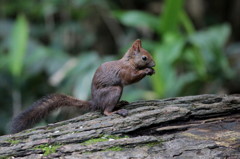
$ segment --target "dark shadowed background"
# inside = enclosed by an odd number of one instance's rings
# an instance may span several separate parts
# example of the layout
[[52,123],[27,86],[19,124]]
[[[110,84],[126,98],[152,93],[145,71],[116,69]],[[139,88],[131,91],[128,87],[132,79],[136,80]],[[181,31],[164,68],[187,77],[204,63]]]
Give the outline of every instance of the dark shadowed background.
[[[57,92],[71,95],[86,100],[90,98],[90,87],[93,74],[98,66],[105,61],[116,60],[122,56],[135,39],[140,38],[145,48],[152,54],[156,62],[155,75],[147,78],[136,84],[126,87],[122,98],[129,101],[153,99],[209,93],[223,94],[240,93],[239,75],[240,69],[240,0],[234,0],[127,0],[14,0],[0,0],[0,7],[0,127],[0,135],[8,132],[7,126],[12,117],[44,95]],[[56,111],[39,124],[43,125],[75,116],[79,113],[74,109],[72,110]]]

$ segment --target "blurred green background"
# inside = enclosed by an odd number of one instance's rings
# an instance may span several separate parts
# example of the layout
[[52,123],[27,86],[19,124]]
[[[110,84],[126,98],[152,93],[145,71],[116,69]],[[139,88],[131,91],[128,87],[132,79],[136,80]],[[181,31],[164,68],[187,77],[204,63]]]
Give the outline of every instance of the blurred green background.
[[[0,129],[0,135],[7,133],[8,124],[12,117],[44,95],[57,92],[71,95],[84,100],[89,100],[91,79],[97,67],[104,62],[121,58],[135,39],[140,38],[145,48],[152,54],[156,62],[155,75],[147,78],[136,84],[125,88],[122,99],[133,101],[141,99],[157,99],[178,96],[202,94],[209,93],[223,94],[240,93],[239,79],[240,65],[238,61],[240,57],[240,0],[234,0],[142,0],[51,0],[0,0]],[[76,110],[70,111],[56,111],[39,125],[44,125],[49,122],[53,122],[69,118],[77,115]]]

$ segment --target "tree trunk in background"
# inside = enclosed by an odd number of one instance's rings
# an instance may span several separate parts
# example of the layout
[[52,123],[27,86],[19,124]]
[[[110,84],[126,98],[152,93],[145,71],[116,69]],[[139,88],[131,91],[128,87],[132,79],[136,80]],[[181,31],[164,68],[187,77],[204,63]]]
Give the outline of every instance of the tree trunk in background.
[[136,158],[148,159],[155,158],[159,159],[172,158],[194,159],[201,158],[229,158],[234,159],[240,158],[240,96],[236,95],[201,95],[197,96],[191,96],[158,100],[135,102],[125,106],[130,111],[129,116],[124,118],[118,115],[104,116],[99,113],[88,113],[73,119],[49,125],[45,127],[39,127],[34,129],[30,129],[17,134],[0,136],[0,156],[3,158],[7,157],[24,158],[94,158],[121,158],[119,159]]

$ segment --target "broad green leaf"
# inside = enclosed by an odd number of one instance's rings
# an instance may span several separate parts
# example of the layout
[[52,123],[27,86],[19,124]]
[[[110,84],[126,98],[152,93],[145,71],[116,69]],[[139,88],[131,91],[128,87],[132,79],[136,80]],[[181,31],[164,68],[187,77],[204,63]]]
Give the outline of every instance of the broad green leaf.
[[169,80],[171,81],[167,83],[169,84],[166,91],[166,95],[164,96],[168,97],[172,97],[177,96],[183,91],[184,87],[186,87],[186,85],[198,79],[197,75],[193,72],[188,72],[190,73],[185,73],[181,75],[175,76]]
[[223,47],[228,39],[231,29],[230,31],[230,26],[226,24],[223,25],[215,26],[214,26],[202,31],[197,32],[191,36],[190,37],[190,42],[191,42],[197,45],[197,46],[209,48],[216,47],[223,48]]
[[192,22],[191,21],[189,17],[183,9],[180,14],[180,20],[187,34],[190,35],[194,33],[195,31],[195,29]]
[[28,34],[29,30],[26,18],[22,15],[21,15],[17,17],[17,20],[12,32],[10,48],[9,57],[9,64],[10,72],[11,72],[13,76],[18,77],[20,76],[23,68],[23,63],[25,56],[28,38]]
[[172,64],[177,60],[182,59],[182,56],[183,48],[186,42],[185,43],[185,39],[180,36],[176,34],[170,33],[166,34],[165,34],[164,38],[164,42],[162,43],[161,52],[163,52],[165,55],[165,60],[166,60],[171,64]]
[[163,34],[167,32],[176,32],[178,27],[178,25],[180,21],[180,16],[182,12],[183,8],[184,0],[165,0],[164,10],[162,15],[161,18],[161,28],[159,28],[160,34]]
[[[85,85],[82,88],[81,82],[83,85],[82,80],[86,80],[85,76],[86,76],[90,77],[89,72],[92,72],[93,69],[95,71],[98,66],[102,63],[102,60],[93,52],[87,52],[77,57],[77,65],[66,73],[63,79],[63,82],[61,82],[61,90],[65,92],[71,92],[73,89],[74,91],[75,96],[79,96],[84,97],[81,95],[85,92],[87,95],[91,87],[89,87]],[[72,87],[77,85],[78,89]],[[87,82],[91,82],[91,78],[87,79],[90,80]]]
[[[197,47],[199,48],[205,61],[210,72],[212,71],[215,72],[215,71],[224,72],[225,76],[231,76],[231,70],[228,63],[226,56],[223,51],[223,48],[230,35],[230,26],[226,24],[223,25],[211,27],[206,30],[202,31],[200,31],[190,36],[189,41]],[[215,65],[214,66],[214,67],[211,66]]]
[[90,96],[91,90],[91,85],[93,76],[96,70],[94,69],[96,68],[91,68],[87,70],[89,71],[87,72],[85,72],[84,76],[79,76],[75,84],[75,87],[73,89],[73,95],[78,98],[84,100],[88,100],[86,99]]
[[189,47],[185,49],[184,54],[187,60],[188,61],[199,76],[200,77],[203,79],[205,79],[207,75],[207,70],[206,63],[200,51],[197,47],[193,46],[191,47]]
[[3,67],[4,69],[4,66],[8,63],[8,59],[6,55],[0,52],[0,71]]
[[158,17],[154,15],[150,14],[146,12],[140,11],[114,11],[113,14],[121,23],[127,26],[136,27],[146,27],[154,30],[159,27],[160,21]]
[[155,70],[155,75],[151,78],[154,86],[153,89],[157,92],[160,97],[165,97],[168,85],[169,80],[169,78],[170,80],[174,73],[174,70],[171,64],[167,58],[167,52],[168,48],[163,45],[159,45],[156,49],[153,56],[156,63]]
[[48,57],[45,62],[46,62],[45,67],[45,69],[48,73],[50,75],[54,73],[65,64],[68,60],[69,59],[70,59],[69,55],[64,52],[64,51],[56,49],[46,49],[47,53],[48,53]]
[[25,76],[30,77],[40,73],[45,67],[47,68],[49,67],[46,67],[49,56],[49,51],[50,49],[35,41],[31,39],[28,43],[28,49],[26,55],[24,56],[28,57],[24,59],[25,71],[24,70]]

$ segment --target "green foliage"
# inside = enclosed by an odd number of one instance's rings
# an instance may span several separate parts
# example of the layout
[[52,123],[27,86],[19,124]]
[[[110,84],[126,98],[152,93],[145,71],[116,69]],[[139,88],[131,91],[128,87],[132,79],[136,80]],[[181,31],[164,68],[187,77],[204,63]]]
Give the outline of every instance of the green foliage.
[[123,24],[127,26],[134,27],[142,27],[155,28],[159,26],[159,21],[157,16],[154,16],[148,13],[142,11],[138,11],[134,10],[136,11],[114,11],[113,13],[121,22]]
[[[232,72],[230,68],[227,60],[225,56],[224,55],[223,48],[227,41],[230,35],[231,29],[230,31],[230,26],[226,24],[222,25],[216,26],[210,27],[206,30],[197,32],[189,37],[190,42],[194,45],[201,50],[202,55],[207,66],[206,66],[209,70],[209,72],[213,73],[217,73],[220,75],[222,74],[223,76],[230,77],[232,76]],[[216,67],[211,67],[214,66]]]
[[[6,125],[12,117],[14,110],[18,110],[16,113],[32,104],[34,101],[43,96],[50,93],[61,92],[75,96],[86,100],[90,97],[91,79],[94,72],[99,65],[105,61],[114,59],[107,57],[100,57],[96,51],[88,49],[90,45],[92,47],[94,38],[92,31],[87,31],[83,26],[73,22],[69,24],[67,23],[56,26],[56,31],[53,33],[46,34],[45,26],[37,25],[33,25],[32,21],[27,19],[26,17],[31,17],[33,13],[28,12],[24,12],[25,14],[17,15],[17,19],[12,23],[2,20],[0,22],[0,87],[0,103],[3,107],[0,113],[0,117],[1,121],[5,121],[0,123],[0,134],[7,130]],[[66,50],[64,41],[66,33],[71,32],[81,34],[82,42],[80,54],[71,55]],[[61,8],[61,6],[56,6],[54,2],[45,1],[46,3],[38,6],[44,11],[45,6],[46,7],[51,10],[46,14],[50,16],[56,12],[58,12],[51,7]],[[40,40],[42,37],[47,38],[51,37],[48,45],[43,44]],[[21,10],[32,2],[30,2],[25,5],[21,4],[18,9]],[[7,2],[1,6],[15,6],[15,4],[9,4]],[[87,7],[91,7],[89,2]],[[13,13],[7,12],[5,14],[11,14]],[[35,17],[34,21],[39,19]],[[58,2],[61,4],[64,2]]]
[[[12,96],[12,100],[13,105],[18,105],[20,100],[19,98],[20,94],[19,90],[24,79],[22,75],[23,75],[24,61],[26,52],[28,37],[29,29],[27,20],[24,15],[18,15],[16,21],[10,29],[11,30],[11,34],[6,36],[3,43],[0,47],[0,89],[3,88],[5,94],[3,95],[0,94],[0,99],[1,97],[2,96],[8,97],[7,96],[9,92]],[[0,111],[1,117],[1,121],[7,120],[9,118],[9,114],[5,113],[3,115]],[[6,126],[1,124],[0,125],[0,131],[4,127]],[[1,108],[5,110],[10,108]],[[5,53],[5,49],[9,52]],[[17,109],[17,108],[13,106],[14,108],[12,109]],[[4,101],[4,97],[3,99],[1,101]],[[8,122],[3,122],[4,124]],[[8,104],[10,103],[8,100]],[[3,105],[1,102],[1,105]]]
[[[85,100],[89,97],[90,93],[91,84],[91,80],[96,69],[99,65],[105,61],[111,60],[113,59],[105,58],[101,58],[94,52],[87,52],[82,55],[78,56],[80,57],[75,58],[74,67],[71,68],[63,74],[62,79],[62,81],[59,81],[60,89],[61,91],[70,93],[72,91],[74,96],[75,96],[81,99],[85,99]],[[63,72],[65,68],[60,66],[57,72]],[[53,74],[52,79],[56,78],[59,79],[57,75],[55,78]]]
[[161,33],[175,32],[178,28],[179,25],[181,12],[183,11],[183,8],[184,0],[177,0],[179,1],[171,0],[166,0],[165,3],[164,7],[164,11],[162,15],[161,16],[161,25],[158,29],[160,32]]
[[8,62],[10,71],[14,77],[15,76],[17,79],[21,74],[22,70],[24,62],[23,64],[23,61],[25,56],[27,43],[28,37],[28,25],[26,20],[24,16],[22,15],[20,15],[17,19],[16,23],[13,29],[11,40],[12,41],[10,45],[9,56]]
[[7,40],[12,43],[8,43],[7,45],[9,52],[8,54],[4,54],[0,52],[0,61],[2,65],[0,65],[0,69],[4,69],[9,71],[14,78],[21,78],[22,73],[24,64],[24,61],[26,50],[28,38],[28,34],[29,30],[28,27],[28,23],[26,19],[23,15],[19,15],[17,18],[16,22],[13,27],[12,32],[12,33],[9,39],[7,39]]

